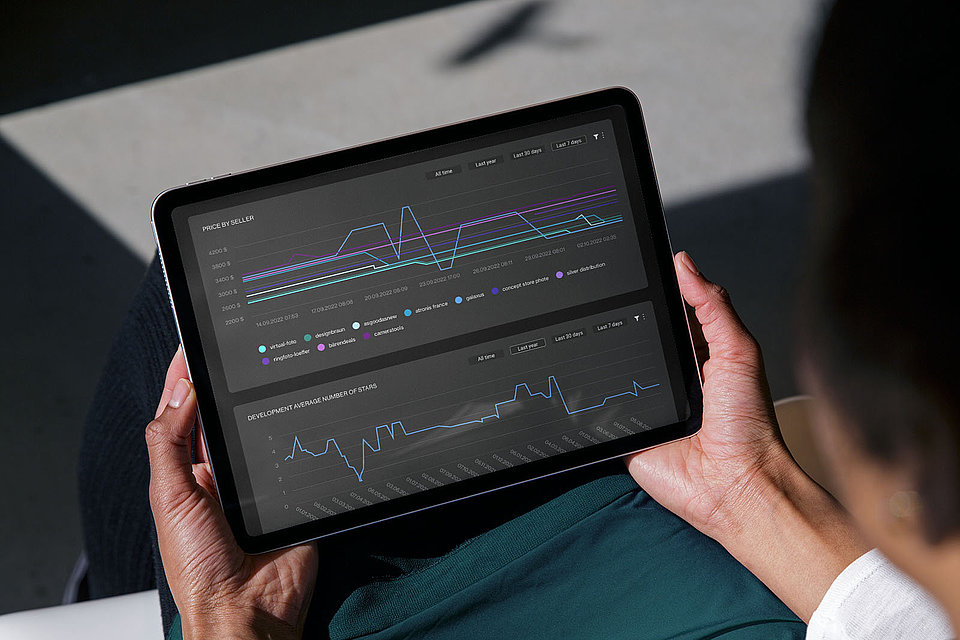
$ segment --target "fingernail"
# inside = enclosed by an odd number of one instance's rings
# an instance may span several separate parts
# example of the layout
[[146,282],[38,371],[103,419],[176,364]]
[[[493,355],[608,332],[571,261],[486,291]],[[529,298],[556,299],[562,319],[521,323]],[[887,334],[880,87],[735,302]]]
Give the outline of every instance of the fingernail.
[[174,389],[168,404],[170,407],[179,408],[187,397],[189,393],[190,387],[189,382],[185,379],[181,378],[177,383]]
[[692,259],[686,251],[680,253],[681,260],[686,268],[693,273],[700,276],[700,272],[696,265]]

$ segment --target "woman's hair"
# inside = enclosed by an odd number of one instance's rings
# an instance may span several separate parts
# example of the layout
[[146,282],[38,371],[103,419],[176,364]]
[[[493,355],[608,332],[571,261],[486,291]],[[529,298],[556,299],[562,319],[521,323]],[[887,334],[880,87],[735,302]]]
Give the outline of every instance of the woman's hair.
[[876,460],[903,468],[913,480],[924,504],[923,519],[928,540],[935,543],[960,530],[960,314],[952,304],[960,297],[957,207],[960,108],[951,89],[958,89],[956,10],[947,2],[838,1],[828,16],[809,78],[806,124],[811,151],[814,204],[812,265],[799,302],[800,346],[833,404],[839,409],[859,446]]

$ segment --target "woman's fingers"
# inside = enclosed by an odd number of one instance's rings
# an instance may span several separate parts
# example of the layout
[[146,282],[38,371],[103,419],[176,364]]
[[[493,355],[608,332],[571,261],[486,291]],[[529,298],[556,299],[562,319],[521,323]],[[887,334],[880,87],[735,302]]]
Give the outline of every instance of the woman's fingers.
[[702,380],[703,370],[703,365],[709,357],[709,346],[703,334],[703,330],[697,317],[694,309],[689,304],[685,304],[685,308],[696,359],[699,367]]
[[198,422],[195,427],[194,459],[195,463],[208,463],[207,455],[203,430]]
[[[158,417],[167,405],[175,386],[180,379],[189,377],[181,345],[172,359],[165,377],[164,388],[157,408],[154,417]],[[208,462],[201,428],[197,424],[195,433],[194,456],[194,462],[199,463]]]
[[192,467],[193,474],[198,485],[207,491],[213,498],[219,502],[219,498],[216,490],[216,486],[210,469],[209,465],[205,463],[195,463]]
[[756,342],[745,327],[731,304],[727,291],[722,287],[704,278],[686,251],[675,255],[675,264],[681,292],[685,300],[694,310],[709,348],[710,357],[735,357],[740,356],[757,357],[759,352]]
[[180,379],[189,377],[181,345],[175,354],[168,368],[165,379],[163,391],[157,408],[155,413],[155,417],[159,416],[166,406],[173,392],[175,386]]
[[196,414],[196,399],[192,384],[182,377],[173,387],[167,404],[157,418],[148,424],[145,435],[149,456],[151,473],[150,484],[150,499],[155,515],[165,513],[173,506],[180,504],[185,497],[197,490],[197,483],[192,471],[191,456],[191,436]]

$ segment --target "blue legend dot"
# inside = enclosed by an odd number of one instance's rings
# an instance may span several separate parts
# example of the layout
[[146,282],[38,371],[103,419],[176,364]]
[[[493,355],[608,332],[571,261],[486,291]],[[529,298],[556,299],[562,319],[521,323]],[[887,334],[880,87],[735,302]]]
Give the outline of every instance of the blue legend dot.
[[404,310],[404,316],[406,316],[408,317],[412,315],[412,312],[410,308]]
[[304,337],[304,341],[310,342],[309,341],[311,340],[312,336],[309,334],[305,334]]
[[270,361],[270,359],[266,357],[262,359],[262,364],[264,365],[268,365]]
[[455,301],[456,304],[460,304],[463,302],[463,298],[460,296],[456,296]]
[[352,327],[354,330],[358,330],[360,327],[361,326],[359,322],[353,322]]
[[493,295],[497,295],[500,291],[498,287],[494,287],[490,290]]
[[555,274],[558,279],[562,278],[564,274],[563,273],[562,271],[557,271],[556,274]]
[[264,345],[260,345],[258,348],[259,352],[261,353],[265,353],[266,351],[266,346]]

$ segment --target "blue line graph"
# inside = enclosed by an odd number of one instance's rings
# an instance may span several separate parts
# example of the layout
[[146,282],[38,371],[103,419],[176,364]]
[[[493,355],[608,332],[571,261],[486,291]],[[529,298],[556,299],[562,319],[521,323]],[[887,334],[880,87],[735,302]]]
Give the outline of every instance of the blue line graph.
[[[297,253],[285,264],[241,275],[244,284],[291,274],[295,278],[246,289],[247,304],[253,304],[389,270],[415,265],[434,266],[441,271],[452,269],[456,260],[468,256],[515,244],[577,233],[620,222],[624,218],[619,214],[602,217],[588,211],[618,203],[615,189],[606,189],[540,207],[499,213],[444,228],[424,230],[410,206],[401,206],[398,233],[394,239],[384,221],[352,229],[347,233],[336,252],[323,256],[307,256]],[[366,234],[368,238],[371,231],[382,238],[376,242],[350,247],[351,239]],[[498,226],[479,233],[464,235],[466,229],[503,220],[508,226]],[[291,272],[312,268],[332,267],[325,271],[300,275]],[[304,262],[290,264],[297,255],[314,258]],[[567,211],[541,219],[533,217],[563,209]],[[448,238],[430,241],[429,237],[438,235]],[[373,252],[379,248],[387,255],[382,257]],[[563,221],[545,221],[566,216]],[[409,235],[403,236],[406,223]],[[414,243],[414,249],[405,248]],[[416,231],[409,231],[411,224]]]
[[438,429],[454,429],[474,424],[483,424],[491,420],[501,419],[501,407],[520,401],[519,393],[522,387],[530,399],[536,396],[550,400],[555,392],[568,416],[598,409],[605,406],[609,401],[626,396],[639,397],[640,392],[660,386],[660,382],[644,386],[632,380],[632,390],[626,391],[603,397],[602,401],[597,404],[577,409],[570,409],[555,377],[551,374],[547,380],[547,392],[532,392],[526,382],[517,384],[512,398],[495,403],[491,413],[482,417],[450,425],[441,424],[409,430],[399,420],[376,427],[374,442],[368,441],[365,437],[361,441],[360,465],[352,464],[335,438],[328,438],[322,451],[317,453],[306,448],[300,443],[298,434],[294,439],[291,453],[284,458],[285,462],[295,460],[298,454],[308,455],[314,458],[324,456],[333,449],[341,457],[348,468],[355,473],[359,482],[363,482],[363,476],[366,469],[366,452],[376,453],[381,451],[383,440],[380,433],[384,432],[392,440],[396,440],[398,432],[407,437],[417,434]]

